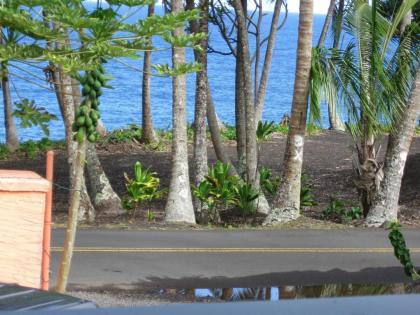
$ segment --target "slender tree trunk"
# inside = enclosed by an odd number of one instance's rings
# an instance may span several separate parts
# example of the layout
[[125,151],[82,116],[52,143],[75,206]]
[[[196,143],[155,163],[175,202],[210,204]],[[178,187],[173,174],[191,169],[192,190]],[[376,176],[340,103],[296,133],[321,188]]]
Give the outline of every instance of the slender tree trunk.
[[[194,185],[199,185],[204,179],[208,172],[207,142],[206,125],[207,101],[207,95],[208,91],[207,82],[207,57],[208,39],[206,38],[200,41],[201,51],[195,51],[195,60],[201,64],[201,69],[196,75],[195,100],[194,132],[193,147],[193,167]],[[199,7],[201,14],[200,20],[196,21],[191,21],[190,24],[192,33],[199,33],[208,34],[208,0],[200,0]],[[197,221],[202,222],[208,221],[202,210],[203,205],[198,198],[194,198],[194,203]],[[187,0],[187,6],[189,10],[195,8],[194,1]]]
[[219,126],[212,97],[211,95],[210,88],[208,80],[207,81],[207,86],[208,90],[207,97],[207,119],[212,140],[213,147],[215,151],[217,159],[221,161],[224,165],[225,164],[231,165],[231,175],[239,176],[239,175],[236,169],[233,165],[229,157],[226,152],[220,133]]
[[313,11],[313,0],[301,0],[300,5],[299,28],[298,38],[297,59],[291,120],[284,157],[284,164],[282,177],[278,193],[274,202],[274,208],[266,218],[265,224],[272,224],[276,222],[283,222],[295,219],[300,216],[300,198],[304,140],[307,116],[308,100],[309,80],[311,63],[312,41]]
[[[333,48],[338,49],[339,44],[341,36],[343,21],[344,12],[345,0],[339,0],[338,10],[335,14],[336,18],[334,35],[333,42]],[[337,112],[336,104],[332,103],[327,103],[328,109],[328,114],[329,120],[330,130],[343,131],[345,130],[345,126]]]
[[60,293],[64,293],[66,290],[71,264],[77,228],[78,218],[78,212],[81,195],[80,193],[84,176],[85,150],[85,140],[82,144],[78,145],[76,152],[76,159],[73,164],[75,165],[75,176],[72,177],[71,184],[71,190],[69,206],[68,219],[65,235],[65,238],[57,276],[57,281],[55,290]]
[[[188,159],[187,126],[186,115],[186,80],[185,75],[173,76],[172,82],[173,112],[173,129],[172,152],[172,161],[171,174],[168,197],[165,209],[166,214],[165,219],[166,222],[173,222],[196,223],[195,218],[190,187]],[[172,47],[172,61],[174,67],[185,62],[185,52],[184,48]],[[183,12],[182,0],[172,0],[172,13]],[[173,31],[173,36],[181,36],[184,34],[183,27],[179,27]]]
[[[151,60],[151,51],[148,50],[144,52],[143,70],[142,87],[142,134],[141,141],[144,143],[150,143],[157,142],[157,137],[154,130],[152,121],[151,102],[150,82]],[[148,5],[148,18],[154,15],[155,6],[154,2]],[[149,38],[150,44],[152,44],[152,38]]]
[[[338,9],[336,13],[332,12],[335,14],[335,29],[333,39],[333,48],[338,49],[339,44],[341,36],[343,21],[344,12],[345,0],[339,0]],[[332,103],[328,103],[328,114],[329,120],[330,130],[343,131],[345,130],[345,126],[337,110],[336,105]]]
[[2,73],[1,82],[3,98],[4,114],[4,118],[6,137],[6,145],[10,151],[15,151],[19,146],[19,140],[18,140],[16,127],[13,115],[13,108],[11,96],[9,83],[8,68],[6,62],[1,62],[1,71]]
[[256,114],[256,124],[262,120],[262,116],[264,105],[264,101],[266,94],[268,80],[268,76],[270,71],[271,64],[275,46],[275,42],[280,14],[282,5],[283,5],[283,0],[276,0],[272,19],[270,29],[265,56],[262,72],[256,98],[255,108]]
[[[246,169],[246,128],[245,105],[245,101],[243,75],[243,70],[244,56],[242,50],[242,41],[243,35],[238,30],[237,35],[236,62],[235,75],[235,125],[236,131],[237,153],[237,169],[240,175],[244,176]],[[247,0],[241,0],[244,14],[246,14],[247,6]]]
[[249,53],[249,45],[248,43],[246,22],[241,0],[235,0],[232,2],[237,18],[238,30],[241,34],[241,50],[243,61],[242,67],[243,81],[243,89],[245,105],[246,131],[246,180],[252,187],[254,191],[259,192],[259,197],[256,202],[256,207],[258,212],[265,214],[269,213],[269,205],[260,188],[258,168],[258,157],[256,135],[255,110],[253,99],[251,72],[251,67]]
[[[85,151],[85,143],[79,144],[73,141],[72,136],[71,124],[65,124],[67,146],[69,163],[70,181],[70,189],[68,218],[64,244],[57,278],[56,291],[61,292],[65,292],[68,280],[77,227],[82,188],[84,177]],[[63,99],[61,99],[63,107],[63,117],[65,122],[73,121],[74,117],[74,102],[72,84],[72,79],[61,70],[59,70],[61,81]]]
[[405,17],[404,17],[399,26],[400,34],[401,37],[407,26],[411,23],[412,19],[412,10],[409,10],[409,11]]
[[334,12],[336,0],[331,0],[330,3],[329,7],[324,23],[323,28],[320,35],[317,47],[319,48],[323,47],[325,42],[326,36],[328,32],[332,18]]
[[[332,103],[327,103],[330,128],[332,130],[341,131],[345,131],[345,126],[341,120],[340,116],[336,107],[336,104]],[[336,0],[331,0],[330,4],[320,37],[318,43],[317,47],[321,49],[324,45],[327,33],[331,23],[332,18],[334,14]],[[337,29],[334,35],[334,40],[333,47],[338,49],[338,45],[341,34],[342,21],[343,17],[342,17],[344,9],[344,0],[340,0],[338,13],[337,14]]]

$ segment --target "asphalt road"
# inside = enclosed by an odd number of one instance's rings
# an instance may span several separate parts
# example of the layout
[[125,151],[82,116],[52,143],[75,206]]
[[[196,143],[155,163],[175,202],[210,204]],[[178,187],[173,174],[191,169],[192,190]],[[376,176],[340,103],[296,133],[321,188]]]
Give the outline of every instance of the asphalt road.
[[[329,283],[365,283],[378,282],[383,283],[407,281],[387,239],[387,232],[383,230],[309,230],[224,232],[190,231],[115,231],[81,230],[78,233],[69,284],[74,287],[109,287],[133,289],[141,287],[190,288],[199,287],[244,287],[290,285]],[[411,248],[413,261],[420,266],[420,230],[405,230],[407,245]],[[63,243],[64,230],[53,230],[52,283],[54,283],[61,247]]]

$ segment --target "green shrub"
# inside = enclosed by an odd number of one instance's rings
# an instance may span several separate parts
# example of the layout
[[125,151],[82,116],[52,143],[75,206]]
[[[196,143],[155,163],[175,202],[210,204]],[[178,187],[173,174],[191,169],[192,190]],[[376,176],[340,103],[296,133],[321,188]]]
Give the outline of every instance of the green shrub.
[[274,178],[274,181],[272,178],[271,172],[268,168],[264,167],[263,166],[260,170],[260,184],[263,189],[263,190],[272,195],[275,195],[278,189],[280,178],[278,177]]
[[276,127],[274,121],[269,122],[265,121],[266,122],[259,121],[257,127],[256,135],[257,139],[258,142],[269,140],[272,134],[276,131]]
[[238,177],[230,175],[230,166],[217,161],[215,165],[209,168],[209,171],[204,180],[196,187],[192,186],[192,191],[195,197],[199,199],[202,203],[206,205],[202,210],[207,212],[207,216],[210,222],[214,222],[217,220],[219,212],[219,208],[224,207],[233,207],[239,210],[243,216],[255,213],[254,200],[259,196],[258,192],[253,191],[250,185],[240,181]]
[[235,186],[235,192],[234,203],[235,205],[240,211],[243,216],[251,215],[256,213],[256,209],[254,201],[258,198],[259,194],[253,190],[251,185],[246,183],[245,183]]
[[322,217],[325,221],[330,219],[342,221],[349,221],[359,219],[362,217],[362,211],[360,207],[354,206],[351,202],[347,202],[343,200],[331,198],[328,206],[323,212]]
[[138,126],[133,124],[129,124],[126,128],[120,129],[116,129],[110,132],[103,140],[103,144],[114,143],[121,143],[133,141],[140,141],[142,133],[141,132],[141,128]]
[[160,185],[160,180],[156,177],[156,173],[152,172],[148,169],[143,169],[140,162],[136,162],[134,169],[134,179],[129,178],[125,172],[124,176],[126,181],[126,187],[128,196],[123,199],[123,207],[130,213],[134,214],[137,205],[142,202],[146,201],[150,201],[154,199],[160,198],[166,191],[159,189]]
[[223,128],[221,128],[220,132],[222,139],[227,140],[236,140],[236,128],[233,126],[229,125],[225,125],[225,127]]
[[317,203],[313,198],[312,193],[312,189],[308,187],[303,186],[301,187],[300,198],[300,203],[301,207],[304,206],[313,206],[317,205]]
[[8,158],[9,158],[10,154],[11,153],[9,149],[6,145],[2,144],[0,144],[0,160],[4,160]]

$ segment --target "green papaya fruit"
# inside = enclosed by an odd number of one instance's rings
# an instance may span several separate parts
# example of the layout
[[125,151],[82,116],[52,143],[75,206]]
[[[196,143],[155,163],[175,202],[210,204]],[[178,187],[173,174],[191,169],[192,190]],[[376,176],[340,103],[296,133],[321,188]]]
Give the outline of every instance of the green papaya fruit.
[[91,91],[90,89],[90,94],[89,94],[92,99],[96,98],[97,97],[97,93],[93,88]]
[[86,131],[84,127],[81,128],[80,127],[77,133],[77,141],[80,143],[84,141],[86,135]]
[[92,71],[92,73],[95,78],[99,78],[100,74],[101,75],[103,74],[97,69],[96,69]]
[[103,84],[104,84],[109,80],[108,77],[102,74],[98,77],[98,80]]
[[82,127],[84,126],[86,121],[86,117],[84,116],[79,116],[76,121],[76,123],[78,127]]
[[96,127],[93,125],[89,127],[88,127],[87,131],[89,132],[87,133],[94,133],[96,131]]
[[85,122],[85,126],[88,127],[92,126],[93,124],[93,122],[91,118],[87,116],[86,115]]
[[94,133],[90,133],[88,136],[88,141],[92,143],[96,141],[96,137]]
[[[85,105],[83,105],[81,106],[77,109],[81,111],[79,112],[84,115],[86,115],[88,113],[89,109],[89,107]],[[78,116],[80,116],[79,114]]]
[[103,93],[102,89],[98,89],[96,92],[96,94],[98,97],[102,95]]
[[91,76],[93,75],[88,75],[87,78],[87,84],[90,84],[88,85],[93,86],[95,81],[95,79]]
[[94,85],[93,85],[96,91],[98,91],[100,88],[101,90],[102,84],[99,80],[95,80],[94,83]]

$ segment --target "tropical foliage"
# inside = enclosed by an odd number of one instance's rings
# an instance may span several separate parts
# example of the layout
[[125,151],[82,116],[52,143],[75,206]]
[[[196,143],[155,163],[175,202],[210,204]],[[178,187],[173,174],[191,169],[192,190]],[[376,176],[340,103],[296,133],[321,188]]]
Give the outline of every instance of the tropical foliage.
[[344,26],[346,33],[343,42],[344,46],[343,50],[327,49],[315,49],[311,75],[311,101],[312,115],[319,118],[319,108],[321,100],[341,104],[348,117],[347,128],[354,141],[355,153],[354,164],[358,177],[356,184],[360,194],[365,216],[368,212],[373,198],[382,178],[382,166],[378,158],[381,137],[385,134],[384,126],[391,126],[391,130],[397,125],[409,96],[417,65],[419,53],[416,23],[409,27],[406,32],[397,38],[398,32],[398,25],[412,7],[416,4],[418,0],[409,0],[404,2],[389,19],[381,15],[378,5],[378,0],[374,0],[371,7],[364,1],[353,1],[352,5],[345,18]]

